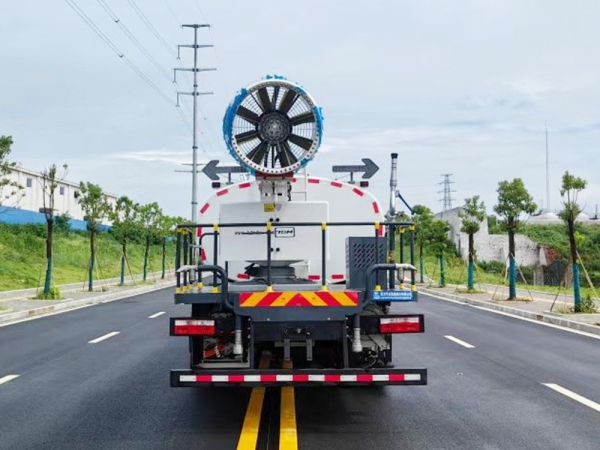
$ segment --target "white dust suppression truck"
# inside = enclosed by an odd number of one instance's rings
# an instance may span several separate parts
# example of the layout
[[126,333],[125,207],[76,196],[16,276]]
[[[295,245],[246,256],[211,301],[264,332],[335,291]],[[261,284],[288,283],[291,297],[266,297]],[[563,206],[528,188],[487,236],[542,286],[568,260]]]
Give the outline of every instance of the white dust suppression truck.
[[[392,334],[424,332],[424,319],[422,314],[390,314],[390,304],[401,301],[406,309],[417,299],[414,262],[414,227],[412,223],[386,222],[379,202],[359,185],[307,175],[305,166],[316,154],[322,137],[322,115],[310,95],[300,86],[280,77],[268,77],[239,92],[227,110],[224,120],[224,135],[228,148],[241,167],[250,174],[249,180],[234,184],[213,183],[216,192],[200,205],[198,224],[180,224],[177,235],[175,303],[191,305],[191,316],[170,318],[170,335],[187,337],[189,342],[189,368],[171,371],[171,386],[276,386],[291,385],[314,386],[349,385],[423,385],[427,383],[427,369],[395,367],[392,362]],[[395,256],[396,239],[401,241],[399,261]],[[411,258],[404,262],[404,252]]]

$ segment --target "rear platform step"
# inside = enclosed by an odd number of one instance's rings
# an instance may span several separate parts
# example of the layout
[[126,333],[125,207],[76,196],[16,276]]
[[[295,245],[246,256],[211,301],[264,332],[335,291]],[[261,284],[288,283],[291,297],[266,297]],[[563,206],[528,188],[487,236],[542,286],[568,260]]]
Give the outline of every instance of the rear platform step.
[[281,370],[269,369],[267,370],[236,370],[232,371],[220,370],[205,370],[201,371],[181,370],[171,370],[171,387],[221,386],[288,386],[292,385],[299,386],[365,385],[427,385],[427,369],[379,369],[363,370],[359,369],[295,370]]

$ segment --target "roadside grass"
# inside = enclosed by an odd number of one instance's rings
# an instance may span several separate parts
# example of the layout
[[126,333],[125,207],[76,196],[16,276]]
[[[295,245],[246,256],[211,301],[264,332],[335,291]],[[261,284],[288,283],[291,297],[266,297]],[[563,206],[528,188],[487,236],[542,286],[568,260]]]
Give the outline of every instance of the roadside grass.
[[[40,227],[34,227],[0,224],[0,291],[39,287],[43,285],[46,267],[44,234]],[[53,285],[82,282],[82,287],[87,279],[89,259],[89,240],[86,233],[72,232],[66,234],[57,232],[54,237]],[[107,232],[99,234],[97,242],[97,267],[94,275],[95,279],[119,277],[120,271],[121,245]],[[128,242],[128,256],[131,272],[136,275],[142,273],[144,244]],[[152,245],[150,250],[148,273],[161,271],[162,250],[160,245]],[[172,269],[174,265],[174,244],[170,243],[167,246],[167,268]],[[132,281],[127,270],[126,283]],[[151,274],[149,280],[154,281]]]
[[[508,282],[504,277],[504,273],[489,273],[484,271],[476,265],[474,275],[475,287],[474,292],[468,292],[467,287],[467,282],[468,266],[467,262],[453,255],[445,257],[445,280],[447,285],[457,285],[457,293],[483,293],[488,292],[481,286],[487,284],[497,286],[508,286]],[[528,290],[532,292],[540,292],[557,295],[559,299],[564,296],[573,296],[574,292],[573,287],[546,286],[525,284],[519,276],[517,284],[517,288],[523,290]],[[432,286],[438,286],[440,274],[439,262],[436,257],[429,256],[425,256],[424,260],[425,276],[433,280]],[[600,289],[582,285],[586,280],[582,280],[581,294],[583,299],[589,297],[593,299],[600,300]]]

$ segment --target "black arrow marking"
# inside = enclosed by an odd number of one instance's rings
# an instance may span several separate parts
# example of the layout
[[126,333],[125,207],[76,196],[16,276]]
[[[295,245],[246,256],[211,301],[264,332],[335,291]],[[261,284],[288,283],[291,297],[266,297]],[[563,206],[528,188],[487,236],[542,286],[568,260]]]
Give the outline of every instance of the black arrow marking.
[[219,180],[219,174],[242,173],[246,171],[242,166],[224,166],[218,167],[219,160],[211,160],[206,164],[202,170],[202,172],[206,175],[212,180]]
[[367,179],[372,177],[379,169],[379,168],[371,159],[367,158],[363,158],[362,161],[365,165],[343,165],[333,166],[332,169],[333,172],[344,172],[355,173],[364,172],[362,176],[363,179]]

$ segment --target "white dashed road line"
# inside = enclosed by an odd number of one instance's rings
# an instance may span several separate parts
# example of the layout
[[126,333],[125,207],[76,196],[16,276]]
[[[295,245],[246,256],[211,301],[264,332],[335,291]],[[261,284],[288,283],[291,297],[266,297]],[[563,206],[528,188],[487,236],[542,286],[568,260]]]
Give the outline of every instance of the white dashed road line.
[[8,375],[1,378],[0,379],[0,385],[1,385],[8,382],[13,380],[19,377],[19,375]]
[[159,312],[152,315],[147,318],[152,319],[153,319],[158,317],[164,314],[165,314],[164,310],[163,312]]
[[444,337],[466,348],[470,349],[475,348],[474,346],[453,336],[448,335],[444,336]]
[[556,384],[550,383],[541,383],[545,386],[561,394],[574,400],[599,412],[600,412],[600,404],[597,403],[582,396],[571,391]]
[[110,332],[110,333],[89,341],[88,343],[93,344],[95,344],[110,338],[119,334],[119,332]]

